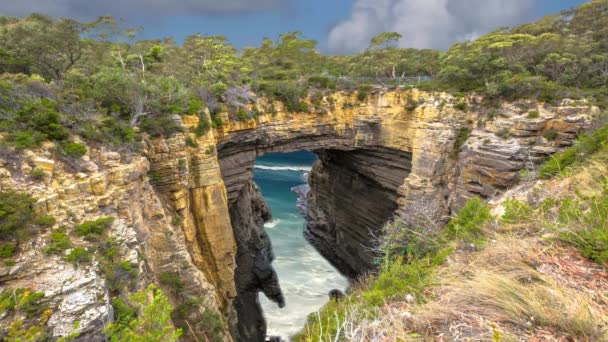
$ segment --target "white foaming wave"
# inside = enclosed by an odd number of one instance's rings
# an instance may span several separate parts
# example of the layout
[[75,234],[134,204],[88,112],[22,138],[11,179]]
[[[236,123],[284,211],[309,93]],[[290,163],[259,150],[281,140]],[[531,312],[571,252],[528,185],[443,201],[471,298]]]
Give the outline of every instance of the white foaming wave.
[[307,166],[273,166],[259,165],[255,165],[254,168],[262,170],[273,171],[303,171],[310,172],[312,168],[313,167]]
[[276,227],[281,221],[280,219],[274,219],[269,222],[266,222],[264,225],[265,228],[271,228],[271,229]]

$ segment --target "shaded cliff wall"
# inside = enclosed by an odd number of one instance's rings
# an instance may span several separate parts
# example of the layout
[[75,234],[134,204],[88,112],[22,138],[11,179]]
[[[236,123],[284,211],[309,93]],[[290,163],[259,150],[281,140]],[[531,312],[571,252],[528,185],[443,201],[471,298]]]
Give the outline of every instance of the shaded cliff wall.
[[307,240],[346,277],[354,278],[373,267],[374,249],[381,234],[381,228],[393,215],[398,206],[397,202],[398,196],[397,190],[410,171],[411,165],[411,154],[388,149],[350,151],[330,150],[317,151],[321,161],[317,162],[310,174],[309,183],[307,223],[305,233]]

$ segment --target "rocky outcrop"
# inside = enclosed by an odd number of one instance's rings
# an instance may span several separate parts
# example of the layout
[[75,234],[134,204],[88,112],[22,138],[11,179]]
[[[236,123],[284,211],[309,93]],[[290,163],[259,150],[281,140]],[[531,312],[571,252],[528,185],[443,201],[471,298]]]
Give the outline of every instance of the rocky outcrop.
[[264,341],[266,336],[266,325],[261,307],[258,298],[258,292],[262,292],[281,307],[285,306],[285,300],[281,291],[277,275],[271,264],[274,258],[271,242],[263,227],[264,222],[271,220],[269,209],[255,185],[251,181],[241,188],[240,194],[230,208],[230,214],[234,231],[238,244],[236,275],[235,279],[238,295],[233,304],[238,314],[238,335],[237,340],[248,341]]
[[[363,102],[351,93],[336,93],[322,100],[323,113],[287,113],[279,102],[271,106],[262,99],[258,108],[276,108],[276,112],[240,122],[223,116],[224,125],[197,138],[192,133],[180,133],[171,138],[147,139],[144,155],[125,162],[117,153],[93,149],[77,165],[82,172],[68,172],[70,166],[53,153],[50,145],[16,158],[3,156],[0,165],[0,189],[27,192],[39,199],[35,210],[58,217],[58,225],[69,227],[86,220],[112,215],[117,219],[109,232],[120,239],[121,256],[141,270],[137,288],[159,281],[163,273],[177,274],[185,286],[179,297],[167,288],[174,306],[189,297],[222,314],[235,340],[264,340],[265,326],[257,295],[261,291],[280,305],[285,304],[273,266],[272,246],[262,226],[271,216],[252,180],[255,158],[265,153],[311,150],[321,157],[310,174],[310,188],[308,192],[306,237],[343,273],[353,279],[372,267],[374,242],[381,234],[381,226],[396,214],[418,230],[436,229],[471,196],[489,198],[513,185],[528,170],[533,170],[548,155],[570,144],[578,132],[587,128],[597,109],[584,103],[566,103],[556,106],[530,102],[506,103],[497,108],[484,108],[477,97],[457,98],[447,94],[422,92],[415,90],[374,90]],[[27,287],[43,292],[54,311],[47,324],[55,337],[66,336],[79,316],[81,337],[92,341],[102,338],[103,327],[111,317],[104,277],[95,263],[75,269],[60,257],[48,257],[40,251],[48,241],[48,230],[21,247],[14,266],[0,265],[0,280],[5,287]],[[199,123],[197,117],[184,116],[180,119],[188,132]],[[195,324],[187,329],[186,340],[205,333]],[[200,318],[200,310],[187,313],[184,321],[193,322]],[[43,170],[42,182],[28,176],[34,169]],[[188,134],[195,144],[185,144]]]
[[[46,325],[53,339],[76,332],[80,341],[104,341],[104,328],[112,319],[112,308],[104,273],[95,254],[92,264],[83,263],[75,267],[65,262],[62,255],[48,256],[43,252],[50,239],[51,232],[61,226],[66,227],[69,233],[76,224],[106,216],[114,217],[115,221],[106,234],[118,240],[119,258],[132,265],[139,272],[134,290],[146,288],[150,283],[159,284],[176,308],[186,300],[195,300],[201,306],[186,313],[186,319],[192,322],[192,329],[185,329],[184,340],[195,340],[193,333],[203,337],[203,332],[197,323],[205,309],[223,313],[229,323],[233,312],[231,300],[236,294],[233,278],[234,256],[236,249],[230,226],[226,197],[216,158],[206,158],[215,160],[215,184],[212,177],[213,161],[205,164],[200,151],[188,151],[183,144],[184,136],[178,137],[173,140],[149,142],[148,158],[137,157],[126,163],[118,153],[90,148],[89,155],[83,161],[88,167],[81,173],[68,172],[62,160],[53,155],[53,145],[47,145],[37,152],[26,152],[19,162],[20,167],[3,163],[0,169],[0,190],[26,192],[38,199],[35,208],[37,212],[54,216],[58,221],[50,230],[42,232],[20,246],[13,266],[0,265],[0,281],[3,289],[27,288],[36,292],[44,292],[43,304],[53,310]],[[183,284],[179,294],[160,280],[165,273],[177,276]],[[43,180],[37,180],[26,175],[35,167],[44,170]],[[74,245],[91,248],[88,242],[70,233]],[[188,160],[183,167],[169,155],[169,151]],[[182,187],[195,190],[182,195],[167,190]],[[213,250],[200,251],[207,240],[216,243]],[[227,330],[224,335],[227,341],[231,340]],[[175,324],[182,325],[183,321],[176,319]],[[172,167],[167,166],[173,161],[177,162]],[[204,224],[197,223],[197,219],[204,220]],[[167,171],[174,166],[175,173]]]

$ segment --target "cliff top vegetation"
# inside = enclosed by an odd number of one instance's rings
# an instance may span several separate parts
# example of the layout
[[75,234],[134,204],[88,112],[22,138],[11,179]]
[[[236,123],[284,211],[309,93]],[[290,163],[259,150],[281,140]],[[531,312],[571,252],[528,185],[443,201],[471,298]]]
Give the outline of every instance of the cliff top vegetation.
[[68,158],[79,158],[83,149],[70,144],[69,133],[79,135],[86,140],[133,150],[138,148],[138,127],[154,136],[169,135],[181,129],[171,118],[172,114],[200,114],[207,108],[211,113],[211,121],[203,120],[202,131],[223,125],[218,113],[228,113],[231,118],[238,120],[253,118],[262,111],[272,112],[272,108],[257,108],[257,95],[280,101],[292,112],[306,112],[311,109],[302,99],[319,97],[336,90],[358,91],[363,100],[371,84],[396,85],[400,77],[423,76],[433,80],[419,85],[429,91],[479,92],[489,100],[521,98],[533,98],[550,102],[564,97],[592,99],[604,108],[608,97],[608,0],[593,0],[575,9],[514,28],[500,28],[473,41],[455,44],[447,51],[407,49],[394,47],[399,34],[388,32],[371,39],[369,48],[362,53],[346,56],[328,56],[318,52],[316,41],[307,39],[299,31],[282,34],[275,41],[265,37],[260,46],[237,50],[224,36],[190,35],[180,45],[170,38],[137,40],[141,28],[131,28],[111,17],[100,17],[97,21],[84,23],[65,18],[55,19],[38,13],[24,18],[0,17],[0,129],[9,145],[21,149],[34,147],[46,140],[58,141]]

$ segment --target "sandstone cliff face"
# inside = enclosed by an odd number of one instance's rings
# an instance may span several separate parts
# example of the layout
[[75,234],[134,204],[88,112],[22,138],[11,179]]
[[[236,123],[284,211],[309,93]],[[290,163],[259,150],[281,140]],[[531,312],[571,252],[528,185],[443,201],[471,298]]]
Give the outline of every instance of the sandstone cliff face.
[[[372,92],[366,101],[358,101],[354,94],[337,93],[322,100],[327,113],[286,113],[280,104],[274,104],[279,112],[244,121],[232,121],[224,117],[225,125],[197,139],[198,147],[186,147],[184,134],[146,141],[145,155],[124,163],[116,153],[93,149],[81,163],[82,173],[67,172],[65,164],[53,157],[51,145],[35,152],[27,152],[23,162],[1,161],[0,166],[0,190],[15,190],[29,193],[39,199],[36,210],[57,216],[59,225],[71,227],[80,222],[106,216],[118,218],[109,232],[120,239],[121,256],[140,269],[139,289],[152,282],[159,284],[162,273],[178,274],[185,284],[183,293],[178,296],[168,289],[173,304],[178,305],[184,296],[201,299],[203,306],[221,311],[235,340],[264,340],[265,326],[257,295],[262,292],[282,306],[283,300],[278,279],[272,267],[272,247],[262,225],[271,215],[252,181],[255,158],[263,153],[314,150],[320,158],[310,175],[306,236],[343,274],[354,278],[372,267],[374,241],[381,234],[380,227],[397,214],[416,227],[435,229],[471,196],[489,198],[515,184],[525,169],[532,169],[548,155],[571,143],[577,132],[586,128],[597,109],[582,103],[567,103],[556,107],[524,102],[508,104],[492,109],[479,106],[477,98],[458,99],[446,94],[413,91],[379,91]],[[20,249],[15,266],[0,265],[0,283],[8,288],[27,287],[46,293],[46,299],[54,311],[48,323],[55,337],[71,332],[74,320],[79,319],[82,340],[101,340],[103,327],[112,315],[103,275],[95,263],[75,268],[63,262],[61,257],[48,257],[40,251],[48,241],[49,232],[43,232]],[[26,176],[34,167],[45,170],[45,179],[39,183]],[[190,129],[198,124],[198,118],[184,115],[182,124]],[[190,312],[187,321],[195,321],[201,312]],[[465,111],[456,109],[466,103],[470,108]],[[195,325],[195,334],[203,335]],[[536,110],[538,115],[527,114]]]
[[[62,225],[68,229],[84,221],[110,216],[116,219],[107,234],[119,241],[120,258],[134,266],[139,272],[136,289],[144,289],[149,283],[162,284],[161,275],[165,273],[178,275],[184,285],[179,294],[161,284],[175,308],[189,298],[201,303],[200,309],[189,311],[184,318],[192,322],[193,333],[203,336],[196,323],[205,308],[224,313],[229,321],[232,314],[231,301],[235,294],[233,278],[234,256],[236,248],[230,227],[225,192],[216,159],[200,151],[190,151],[184,147],[183,136],[167,141],[151,141],[147,150],[148,158],[138,157],[128,162],[121,161],[121,156],[113,152],[91,149],[79,166],[85,171],[78,173],[69,172],[66,165],[53,155],[51,144],[36,152],[27,152],[22,161],[0,163],[0,191],[12,190],[28,193],[37,198],[36,211],[54,216],[58,221],[54,227],[37,235],[25,244],[21,244],[13,266],[0,265],[0,283],[3,289],[24,288],[44,293],[44,305],[53,311],[47,323],[51,336],[55,338],[77,332],[79,341],[104,341],[103,329],[112,318],[112,308],[104,274],[95,256],[92,263],[73,266],[63,261],[63,255],[49,256],[43,253],[51,231]],[[187,159],[187,164],[160,175],[153,186],[149,180],[149,170],[161,173],[181,156]],[[34,166],[45,171],[44,179],[39,182],[26,176]],[[72,235],[72,242],[77,246],[88,246],[88,242]],[[185,340],[195,340],[187,330],[184,335]],[[183,193],[168,192],[169,189],[185,189]],[[210,177],[214,164],[216,177]],[[202,250],[213,243],[215,248]],[[225,333],[226,339],[231,341],[229,333]],[[76,320],[80,326],[74,328]]]
[[[323,99],[323,106],[331,109],[325,113],[284,113],[280,104],[275,104],[279,112],[246,121],[229,121],[217,132],[219,160],[231,207],[237,201],[243,188],[250,183],[255,157],[265,153],[304,150],[316,151],[320,158],[310,175],[306,236],[341,272],[353,278],[372,267],[374,241],[381,234],[381,226],[395,214],[414,226],[422,226],[426,229],[436,229],[469,198],[476,196],[488,198],[518,182],[521,170],[532,169],[548,155],[572,143],[576,133],[586,128],[597,109],[583,103],[554,106],[530,102],[507,103],[497,108],[487,108],[480,105],[481,99],[474,97],[458,98],[442,93],[431,94],[415,90],[399,91],[378,90],[361,103],[353,94],[338,93]],[[538,115],[527,114],[536,111]]]

